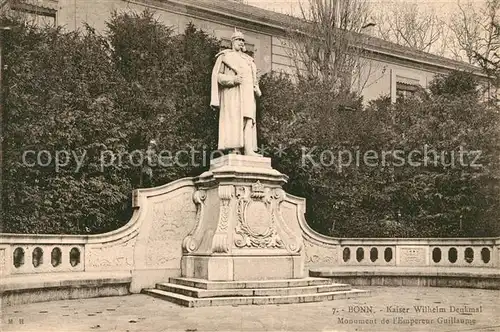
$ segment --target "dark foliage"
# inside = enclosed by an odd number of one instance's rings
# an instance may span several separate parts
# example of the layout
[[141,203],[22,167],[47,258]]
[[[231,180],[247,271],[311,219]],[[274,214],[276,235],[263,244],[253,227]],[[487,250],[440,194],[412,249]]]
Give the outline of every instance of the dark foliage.
[[[216,140],[216,113],[209,108],[209,76],[214,57],[219,48],[218,41],[189,25],[183,34],[175,35],[172,30],[157,22],[151,13],[113,15],[108,24],[108,34],[99,37],[91,27],[82,32],[65,32],[58,28],[39,28],[16,22],[6,22],[13,26],[11,37],[5,45],[9,92],[4,119],[4,202],[3,231],[27,233],[94,233],[115,229],[127,221],[131,214],[129,200],[132,189],[163,184],[193,173],[195,166],[181,167],[175,156],[187,158],[189,154],[178,152],[213,148]],[[58,151],[64,162],[67,154],[68,164],[55,167],[54,158]],[[159,163],[157,156],[160,150],[168,150],[167,158]],[[75,160],[75,155],[83,159],[79,169]],[[196,157],[202,168],[200,152]]]
[[[8,83],[8,95],[4,118],[4,231],[26,233],[98,233],[118,228],[130,218],[129,199],[134,188],[156,186],[184,177],[198,174],[207,167],[209,153],[216,148],[218,114],[209,108],[210,74],[220,42],[189,25],[181,35],[156,21],[151,13],[114,15],[108,23],[108,32],[102,37],[89,27],[84,32],[65,32],[59,29],[37,28],[12,22],[13,30],[5,45]],[[273,158],[273,166],[290,177],[286,191],[307,198],[307,220],[320,233],[344,237],[434,237],[499,235],[499,115],[496,106],[481,101],[474,77],[463,72],[437,77],[430,85],[430,93],[393,104],[385,97],[364,106],[358,96],[333,94],[330,87],[313,80],[293,82],[287,75],[272,73],[261,78],[262,97],[258,106],[259,138]],[[481,155],[471,167],[472,153],[465,157],[468,166],[459,163],[461,152],[480,151]],[[65,163],[57,168],[53,160],[57,150]],[[421,152],[413,155],[412,164],[407,163],[413,150]],[[84,159],[78,165],[74,156]]]
[[[498,219],[499,205],[498,169],[500,157],[498,108],[480,101],[475,81],[467,73],[452,73],[448,76],[438,77],[431,84],[431,93],[421,98],[403,100],[393,105],[386,97],[372,102],[363,110],[359,105],[355,111],[347,111],[342,107],[346,99],[329,94],[329,89],[300,82],[295,85],[285,76],[269,75],[262,80],[263,99],[261,103],[263,135],[265,142],[272,147],[287,146],[286,155],[274,159],[275,166],[291,177],[287,188],[290,192],[307,198],[307,220],[320,233],[344,237],[423,237],[490,236],[500,234]],[[465,162],[460,162],[460,152]]]

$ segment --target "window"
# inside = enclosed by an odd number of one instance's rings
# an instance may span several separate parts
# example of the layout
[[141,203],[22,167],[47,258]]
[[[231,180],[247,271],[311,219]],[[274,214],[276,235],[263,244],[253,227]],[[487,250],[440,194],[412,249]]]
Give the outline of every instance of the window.
[[29,1],[23,0],[10,0],[10,8],[14,13],[19,14],[20,17],[30,23],[33,23],[39,26],[47,26],[45,25],[56,26],[56,16],[57,10],[46,5],[40,0],[40,5],[30,3]]
[[403,83],[397,82],[396,85],[396,97],[397,99],[414,97],[419,87],[418,85],[411,85]]
[[400,76],[396,76],[396,99],[407,98],[415,97],[421,86],[419,80],[415,79],[408,78]]

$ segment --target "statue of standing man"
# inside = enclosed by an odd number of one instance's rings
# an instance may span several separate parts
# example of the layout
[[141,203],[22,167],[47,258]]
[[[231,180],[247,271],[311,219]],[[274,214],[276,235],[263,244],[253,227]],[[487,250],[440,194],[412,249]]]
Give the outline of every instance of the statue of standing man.
[[253,58],[245,53],[244,35],[236,29],[231,38],[233,48],[222,51],[216,55],[216,62],[212,72],[211,91],[211,106],[220,110],[219,125],[218,150],[229,150],[233,153],[243,152],[243,154],[253,156],[262,156],[255,152],[257,148],[256,119],[256,103],[255,96],[260,96],[261,92],[258,83],[256,68]]

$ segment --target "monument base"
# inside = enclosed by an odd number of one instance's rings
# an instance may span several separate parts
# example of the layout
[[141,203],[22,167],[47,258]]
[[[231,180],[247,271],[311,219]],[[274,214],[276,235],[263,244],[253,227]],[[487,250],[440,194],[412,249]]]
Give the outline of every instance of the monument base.
[[349,285],[333,283],[331,279],[307,277],[304,266],[306,257],[302,225],[304,209],[298,202],[297,198],[286,194],[281,186],[288,180],[287,176],[272,168],[270,159],[256,156],[228,155],[212,160],[210,169],[194,180],[193,200],[196,206],[196,215],[193,228],[182,242],[181,277],[158,283],[153,288],[142,290],[146,294],[188,307],[301,303],[363,297],[369,295],[369,292],[353,289]]
[[197,189],[194,195],[194,200],[197,206],[197,218],[195,227],[183,241],[183,254],[181,262],[182,276],[201,279],[225,281],[283,279],[304,278],[304,259],[302,253],[302,235],[296,221],[284,218],[282,212],[282,204],[287,195],[281,187],[287,180],[287,176],[272,168],[270,158],[239,155],[227,155],[211,161],[210,170],[199,176],[195,182]]
[[184,256],[181,261],[182,267],[183,277],[203,279],[211,281],[236,281],[257,280],[290,279],[304,278],[304,266],[303,259],[299,256],[293,256],[237,256],[227,257],[205,256]]

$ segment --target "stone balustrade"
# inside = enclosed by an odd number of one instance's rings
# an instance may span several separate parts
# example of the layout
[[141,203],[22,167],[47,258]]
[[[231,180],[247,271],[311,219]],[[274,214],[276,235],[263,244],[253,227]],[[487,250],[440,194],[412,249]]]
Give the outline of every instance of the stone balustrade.
[[365,265],[388,266],[429,266],[458,267],[493,267],[496,265],[493,259],[493,253],[496,248],[495,239],[419,239],[415,240],[409,239],[383,239],[359,240],[350,239],[346,240],[339,240],[339,256],[338,261],[340,265]]
[[317,233],[308,226],[304,218],[299,221],[304,237],[305,257],[305,263],[310,276],[330,278],[339,283],[346,283],[356,286],[410,286],[459,287],[489,289],[500,289],[500,238],[434,238],[412,239],[397,238],[375,239],[344,239],[325,236]]
[[477,267],[486,268],[500,267],[500,238],[465,238],[395,239],[342,239],[330,238],[325,242],[323,236],[306,237],[306,262],[309,266],[331,264],[329,265],[350,266],[420,266],[443,267]]
[[12,257],[12,261],[11,270],[12,274],[45,272],[84,271],[84,266],[82,263],[82,254],[84,254],[84,246],[70,245],[46,244],[41,245],[37,244],[35,245],[18,245],[11,247]]
[[[133,270],[137,266],[146,265],[158,253],[145,245],[152,244],[158,234],[153,232],[150,225],[155,223],[158,217],[175,219],[176,215],[164,212],[156,215],[144,214],[137,210],[130,222],[119,230],[101,235],[80,236],[74,235],[38,235],[0,234],[0,276],[38,273]],[[285,218],[293,218],[287,211],[297,211],[299,223],[304,239],[305,266],[374,266],[403,267],[408,266],[500,268],[500,238],[439,238],[417,239],[388,238],[382,239],[353,239],[328,237],[315,232],[308,225],[303,214],[305,210],[305,200],[288,194],[283,211]],[[153,203],[151,207],[156,208],[160,202],[173,195],[184,192],[182,201],[193,194],[192,179],[185,179],[162,187],[136,191],[137,206],[140,200],[143,206]],[[165,266],[174,270],[180,268],[164,258],[150,263],[153,268]],[[165,248],[172,260],[179,262],[181,253],[180,248]],[[147,229],[149,237],[144,239],[137,245],[141,228]],[[139,253],[146,255],[143,262],[135,264],[135,257]],[[189,226],[185,225],[185,232],[180,232],[176,241],[180,243]],[[178,227],[175,223],[163,226],[166,230]],[[194,204],[189,204],[191,215],[195,212]],[[155,240],[155,245],[159,249],[164,245]],[[162,191],[165,197],[160,199]],[[148,196],[156,198],[150,200]]]
[[361,266],[400,266],[461,267],[472,267],[489,268],[500,267],[500,238],[448,238],[414,239],[342,239],[330,238],[326,241],[322,240],[323,236],[306,237],[306,264],[311,266],[318,265]]
[[[143,209],[137,209],[129,223],[120,229],[106,234],[85,236],[71,235],[38,235],[0,234],[0,276],[40,273],[97,271],[116,271],[133,270],[138,267],[165,268],[178,271],[181,252],[181,248],[165,248],[164,252],[169,255],[160,254],[164,239],[150,227],[161,221],[165,234],[170,234],[181,226],[177,221],[178,214],[169,212],[173,205],[161,205],[168,200],[179,200],[183,201],[193,220],[196,209],[190,197],[194,192],[192,179],[183,179],[161,187],[137,190],[134,194],[136,206],[142,205]],[[304,239],[304,253],[306,266],[374,266],[401,267],[408,266],[500,268],[500,238],[444,238],[410,239],[397,238],[373,239],[333,238],[317,233],[309,227],[304,217],[305,199],[287,194],[287,198],[283,203],[283,215],[286,220],[294,218],[292,211],[295,211]],[[182,225],[183,230],[176,237],[175,241],[180,243],[190,226]],[[138,254],[143,257],[143,261],[135,262]],[[148,238],[144,235],[147,230]],[[159,250],[152,250],[154,246]]]
[[[466,239],[462,238],[456,239],[338,239],[330,238],[330,243],[320,242],[306,237],[306,263],[310,265],[373,266],[420,266],[443,267],[500,267],[499,261],[500,255],[500,240],[494,238]],[[0,275],[7,275],[61,272],[81,272],[90,269],[94,262],[89,262],[89,268],[85,268],[85,249],[89,237],[54,237],[39,235],[25,236],[3,234],[0,240]],[[106,257],[96,257],[102,261]],[[126,263],[127,257],[122,260]],[[115,270],[120,270],[118,265]]]
[[0,275],[14,275],[40,273],[67,272],[80,272],[85,270],[85,245],[87,237],[81,236],[30,235],[12,234],[0,234]]

